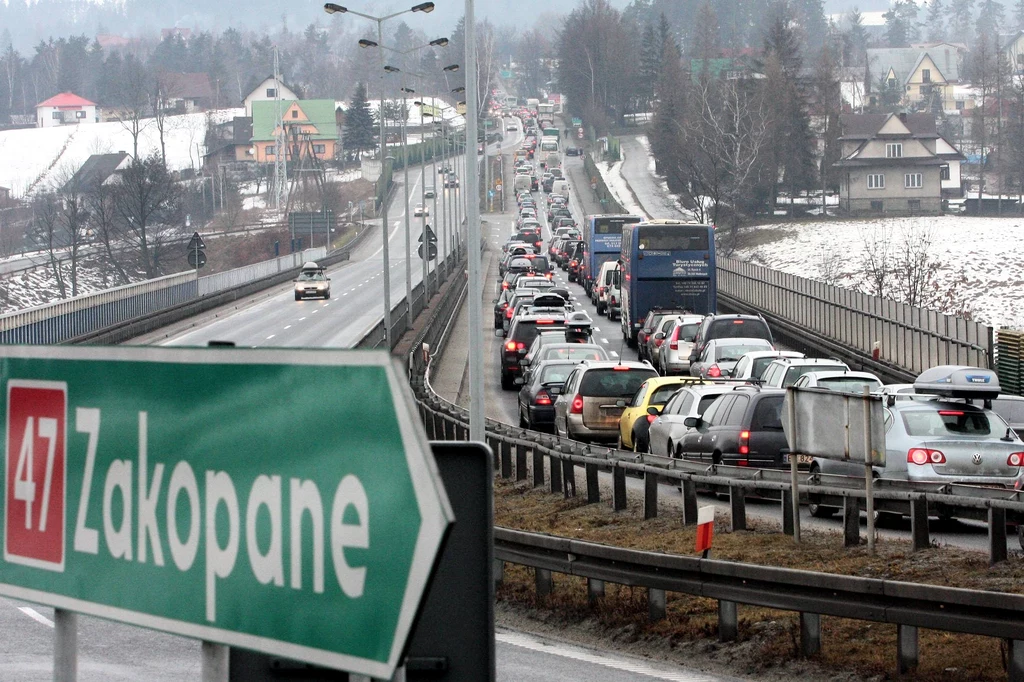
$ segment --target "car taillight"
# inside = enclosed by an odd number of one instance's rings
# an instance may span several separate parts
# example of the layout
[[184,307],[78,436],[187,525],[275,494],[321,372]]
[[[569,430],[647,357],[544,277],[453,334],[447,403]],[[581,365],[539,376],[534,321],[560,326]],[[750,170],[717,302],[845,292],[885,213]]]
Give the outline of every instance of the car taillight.
[[1016,467],[1024,465],[1024,453],[1019,452],[1010,454],[1007,460],[1008,466]]
[[508,289],[509,284],[508,283],[503,281],[502,284],[502,288],[503,290]]
[[648,423],[650,424],[651,423],[656,419],[658,415],[651,414],[647,414],[649,415],[646,415]]
[[511,319],[513,315],[513,310],[511,307],[507,307],[506,310],[506,317],[507,319]]
[[515,351],[516,349],[516,342],[514,341],[508,341],[505,346],[507,351]]
[[597,290],[597,291],[599,295],[604,293],[605,291],[605,287],[601,286],[599,286]]
[[609,302],[612,305],[617,305],[617,301],[615,296],[611,296]]
[[721,371],[717,364],[713,364],[707,371],[707,376],[717,378],[722,376]]
[[918,465],[933,464],[945,464],[947,460],[941,451],[922,448],[913,448],[908,451],[907,462]]
[[552,280],[553,278],[553,273],[549,272],[547,272],[546,274],[545,272],[545,276],[548,280]]
[[573,414],[582,414],[584,405],[583,399],[581,395],[577,394],[574,398],[570,406],[569,412]]
[[678,351],[678,341],[674,338],[670,341],[669,346],[669,348],[674,351]]
[[739,454],[744,455],[749,454],[749,442],[750,432],[745,430],[740,432],[739,437]]
[[663,344],[664,340],[665,339],[655,339],[655,341],[654,342],[656,347],[659,347]]
[[550,406],[552,403],[551,397],[546,390],[541,390],[534,399],[534,403],[537,405],[541,405]]

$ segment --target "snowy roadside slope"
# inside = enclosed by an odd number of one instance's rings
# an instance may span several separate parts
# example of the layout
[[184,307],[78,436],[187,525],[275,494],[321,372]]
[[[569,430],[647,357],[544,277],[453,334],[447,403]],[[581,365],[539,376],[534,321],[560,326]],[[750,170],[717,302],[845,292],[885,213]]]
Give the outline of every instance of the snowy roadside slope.
[[[66,171],[74,173],[90,155],[99,153],[132,152],[132,137],[119,122],[100,123],[41,128],[18,129],[0,132],[0,186],[10,187],[14,196],[21,197],[31,186],[44,187]],[[168,167],[172,170],[200,167],[206,128],[206,113],[168,116],[165,135]],[[148,118],[139,140],[139,155],[159,153],[159,136],[154,120]],[[244,114],[244,109],[227,109],[211,112],[214,122],[221,122]],[[42,176],[42,182],[35,183]]]
[[[782,236],[776,240],[756,247],[737,251],[735,257],[796,275],[827,281],[831,265],[833,284],[867,292],[864,260],[874,236],[890,230],[890,247],[899,251],[904,235],[931,235],[930,254],[939,266],[935,277],[941,291],[953,287],[972,303],[976,319],[995,326],[1012,326],[1021,328],[1024,323],[1024,265],[1021,258],[1024,248],[1024,217],[997,218],[949,216],[888,219],[786,223],[763,226]],[[749,235],[757,232],[759,227],[746,228]],[[954,284],[963,275],[964,282]]]

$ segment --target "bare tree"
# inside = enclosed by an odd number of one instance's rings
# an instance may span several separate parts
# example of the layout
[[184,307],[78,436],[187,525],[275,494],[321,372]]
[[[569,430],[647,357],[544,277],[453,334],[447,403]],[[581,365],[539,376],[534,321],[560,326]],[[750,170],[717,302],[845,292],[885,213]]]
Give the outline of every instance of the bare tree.
[[58,292],[61,299],[67,298],[67,289],[62,268],[60,254],[62,250],[60,242],[60,219],[59,200],[51,193],[40,193],[33,202],[33,226],[37,240],[46,252],[47,262],[58,288]]
[[116,273],[121,284],[127,284],[131,281],[122,261],[122,257],[114,252],[114,244],[123,239],[123,233],[118,227],[117,212],[114,199],[114,189],[108,185],[101,185],[88,194],[87,201],[89,217],[89,225],[103,249],[103,254],[106,260]]
[[938,308],[938,287],[936,279],[940,264],[934,255],[934,238],[931,230],[917,222],[903,221],[900,225],[900,241],[898,250],[895,256],[893,273],[897,290],[904,303],[912,306]]
[[121,174],[121,178],[114,193],[114,204],[126,241],[137,248],[141,267],[148,279],[159,275],[162,252],[175,226],[180,223],[181,190],[157,156],[150,156],[144,159],[135,159]]
[[151,122],[146,118],[151,110],[147,76],[144,65],[134,56],[130,55],[124,61],[121,85],[118,95],[116,119],[127,132],[131,135],[133,143],[133,160],[139,160],[139,138],[142,132]]
[[60,229],[60,242],[65,252],[72,297],[79,294],[78,279],[82,248],[86,240],[85,235],[87,220],[86,193],[81,181],[70,168],[66,167],[59,171],[56,177],[54,193],[57,202],[58,214],[58,225]]
[[879,297],[889,296],[890,285],[894,264],[893,228],[889,221],[873,222],[870,231],[863,235],[863,255],[861,263],[869,293]]

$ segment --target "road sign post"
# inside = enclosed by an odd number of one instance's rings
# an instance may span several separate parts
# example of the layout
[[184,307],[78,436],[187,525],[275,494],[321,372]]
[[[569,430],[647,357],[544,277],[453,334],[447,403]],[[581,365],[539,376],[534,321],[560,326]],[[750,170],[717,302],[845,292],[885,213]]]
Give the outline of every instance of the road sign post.
[[3,470],[5,532],[0,594],[77,612],[380,678],[392,677],[453,516],[406,382],[385,352],[9,346],[0,351],[6,458]]
[[190,266],[196,269],[204,267],[207,261],[204,250],[206,246],[202,238],[198,232],[194,232],[187,247],[187,258]]

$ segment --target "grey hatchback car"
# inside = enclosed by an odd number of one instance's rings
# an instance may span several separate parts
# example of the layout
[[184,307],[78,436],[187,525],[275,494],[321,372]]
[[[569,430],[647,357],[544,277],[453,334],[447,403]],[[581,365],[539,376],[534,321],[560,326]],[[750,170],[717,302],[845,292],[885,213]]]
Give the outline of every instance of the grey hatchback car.
[[583,441],[616,441],[619,436],[619,419],[628,402],[645,380],[658,375],[648,363],[631,362],[584,361],[573,370],[555,404],[555,431],[557,435]]

